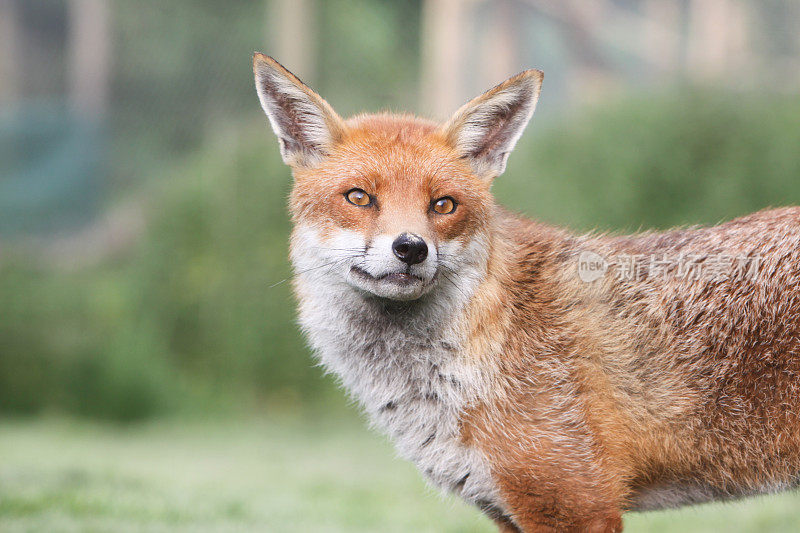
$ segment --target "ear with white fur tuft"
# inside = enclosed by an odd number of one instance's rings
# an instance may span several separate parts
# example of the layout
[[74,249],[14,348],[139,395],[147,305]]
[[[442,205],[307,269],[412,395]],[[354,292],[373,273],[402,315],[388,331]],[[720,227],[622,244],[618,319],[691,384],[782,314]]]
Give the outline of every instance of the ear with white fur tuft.
[[331,148],[342,136],[344,127],[342,121],[329,104],[273,58],[256,52],[253,58],[253,67],[257,91],[261,105],[279,139],[281,154],[284,162],[291,166],[313,166],[330,153]]
[[504,82],[461,107],[447,123],[442,126],[440,131],[461,156],[469,160],[476,173],[484,179],[492,179],[504,171],[508,155],[517,142],[533,113],[540,93],[544,73],[538,70],[527,70]]

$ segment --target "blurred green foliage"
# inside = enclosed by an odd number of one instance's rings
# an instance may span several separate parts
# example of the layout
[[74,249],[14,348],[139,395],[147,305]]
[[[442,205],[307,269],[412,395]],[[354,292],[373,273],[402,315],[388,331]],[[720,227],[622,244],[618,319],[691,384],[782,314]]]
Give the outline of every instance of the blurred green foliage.
[[693,89],[686,87],[658,94],[643,93],[613,102],[601,104],[587,113],[581,110],[556,124],[538,124],[535,116],[528,134],[510,157],[508,171],[496,181],[494,193],[507,205],[535,217],[580,230],[635,230],[697,224],[712,224],[767,207],[800,204],[800,100],[797,96],[765,95]]
[[[190,155],[226,130],[236,129],[243,118],[252,116],[260,110],[254,89],[250,57],[254,51],[277,54],[275,10],[271,2],[194,0],[114,2],[115,67],[112,82],[113,102],[110,111],[110,128],[113,132],[112,177],[117,186],[136,186],[143,176],[158,174],[178,156]],[[338,111],[347,114],[393,102],[412,112],[416,103],[420,53],[419,22],[422,0],[405,0],[401,2],[377,2],[369,0],[338,0],[316,3],[315,20],[310,38],[317,63],[316,73],[294,72],[322,94],[327,95]],[[223,31],[223,38],[209,38]],[[352,80],[370,80],[356,85]]]
[[[0,411],[29,413],[57,409],[90,416],[130,420],[184,407],[205,409],[211,398],[236,398],[238,404],[302,404],[330,399],[332,385],[312,363],[295,324],[289,282],[277,283],[288,277],[287,240],[290,228],[285,206],[291,178],[281,163],[274,138],[264,127],[229,145],[205,150],[147,189],[149,221],[147,233],[131,257],[75,272],[37,266],[22,255],[6,254],[0,274]],[[555,123],[534,122],[530,132],[512,156],[507,173],[494,184],[500,202],[548,222],[565,224],[576,229],[634,229],[700,222],[711,223],[771,205],[800,203],[800,99],[684,90],[674,93],[611,102]]]

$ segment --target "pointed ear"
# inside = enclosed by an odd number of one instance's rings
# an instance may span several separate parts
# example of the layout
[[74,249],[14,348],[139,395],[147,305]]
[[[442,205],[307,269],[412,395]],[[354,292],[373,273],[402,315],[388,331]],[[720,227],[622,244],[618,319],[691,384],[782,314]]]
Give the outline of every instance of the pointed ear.
[[508,155],[517,142],[533,113],[540,93],[543,75],[540,70],[526,70],[469,102],[459,109],[449,121],[441,127],[440,131],[461,156],[469,160],[477,174],[485,179],[492,179],[504,171]]
[[281,155],[285,163],[292,166],[313,166],[330,153],[332,146],[342,138],[344,128],[343,122],[327,102],[271,57],[255,52],[253,59],[253,66],[256,88],[262,107],[279,139]]

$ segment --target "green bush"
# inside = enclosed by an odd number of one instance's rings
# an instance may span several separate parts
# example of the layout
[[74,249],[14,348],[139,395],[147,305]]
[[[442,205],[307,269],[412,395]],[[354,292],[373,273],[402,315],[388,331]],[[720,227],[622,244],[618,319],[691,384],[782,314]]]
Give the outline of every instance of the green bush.
[[685,89],[657,95],[642,95],[605,104],[583,116],[579,114],[557,125],[532,122],[533,135],[528,134],[510,157],[508,172],[497,180],[495,194],[508,205],[543,220],[580,229],[626,230],[702,223],[711,224],[766,207],[800,203],[800,97],[771,95],[765,96]]
[[65,411],[87,416],[125,420],[135,420],[160,412],[170,403],[169,390],[175,387],[164,362],[145,337],[147,332],[131,327],[135,318],[126,307],[127,279],[94,271],[77,274],[70,274],[5,263],[0,272],[0,411],[33,414],[47,409]]
[[313,369],[294,326],[294,307],[290,283],[284,281],[290,274],[287,261],[289,224],[286,201],[291,181],[267,132],[259,129],[258,142],[229,154],[208,154],[180,171],[181,176],[163,187],[156,203],[148,240],[136,265],[136,278],[140,286],[140,295],[136,303],[138,312],[152,317],[172,364],[186,372],[224,387],[239,386],[258,391],[274,391],[287,386],[306,390],[318,382],[318,372]]
[[[185,406],[204,409],[221,398],[234,398],[239,406],[278,402],[301,405],[330,398],[332,386],[313,365],[294,322],[294,304],[289,283],[277,283],[289,276],[287,241],[290,228],[285,205],[290,184],[289,171],[281,164],[274,138],[264,125],[246,141],[205,151],[146,189],[150,220],[145,238],[127,260],[72,273],[32,266],[27,261],[5,258],[0,270],[0,411],[24,413],[58,409],[88,416],[126,420],[142,418]],[[632,229],[692,223],[711,223],[768,206],[800,203],[800,99],[697,92],[688,91],[610,103],[556,124],[535,120],[530,131],[510,159],[508,172],[498,179],[494,189],[501,203],[544,220],[577,229]]]

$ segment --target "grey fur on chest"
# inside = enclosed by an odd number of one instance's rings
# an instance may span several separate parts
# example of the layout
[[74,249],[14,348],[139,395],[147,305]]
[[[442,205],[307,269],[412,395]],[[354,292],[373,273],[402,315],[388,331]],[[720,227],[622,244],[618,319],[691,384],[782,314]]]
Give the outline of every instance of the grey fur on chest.
[[322,364],[338,376],[347,390],[359,401],[373,424],[391,438],[400,456],[414,463],[428,479],[441,488],[455,493],[472,502],[492,502],[500,506],[488,464],[481,452],[462,443],[460,421],[463,411],[479,393],[480,378],[461,361],[462,340],[451,316],[436,308],[410,312],[401,305],[388,309],[378,302],[328,293],[325,297],[327,303],[309,301],[301,302],[301,322]]
[[438,398],[426,395],[408,394],[395,401],[388,402],[369,415],[373,422],[391,437],[400,456],[414,463],[427,478],[441,488],[458,494],[470,501],[494,500],[495,490],[487,464],[480,452],[460,442],[460,411],[444,403]]

